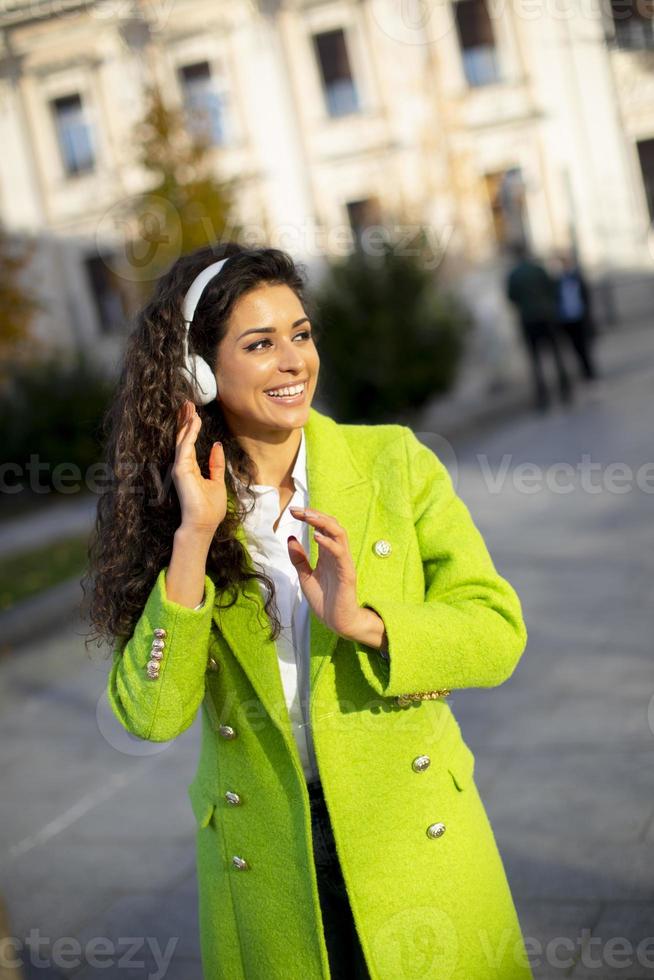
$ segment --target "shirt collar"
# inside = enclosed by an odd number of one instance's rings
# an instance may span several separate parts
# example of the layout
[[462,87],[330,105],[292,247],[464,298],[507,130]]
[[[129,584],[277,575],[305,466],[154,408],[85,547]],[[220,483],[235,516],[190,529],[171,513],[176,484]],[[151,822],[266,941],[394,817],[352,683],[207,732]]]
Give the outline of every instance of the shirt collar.
[[304,428],[301,431],[301,440],[294,467],[291,475],[296,487],[306,492],[308,490],[307,481],[306,446]]
[[[304,429],[302,427],[300,444],[291,476],[296,488],[299,488],[306,493],[308,489],[307,472],[306,447],[306,441]],[[235,475],[228,461],[227,466],[235,482],[237,487],[243,486],[242,481]],[[257,492],[256,485],[252,488]]]

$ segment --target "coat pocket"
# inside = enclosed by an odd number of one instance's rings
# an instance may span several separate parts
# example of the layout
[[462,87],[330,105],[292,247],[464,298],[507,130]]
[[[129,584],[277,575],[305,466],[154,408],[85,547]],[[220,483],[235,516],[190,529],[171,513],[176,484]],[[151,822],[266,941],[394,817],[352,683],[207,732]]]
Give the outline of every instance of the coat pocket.
[[187,791],[198,828],[204,828],[208,826],[211,820],[216,804],[205,792],[200,785],[194,782],[190,784]]
[[458,790],[462,791],[471,783],[474,772],[475,759],[473,753],[464,741],[460,739],[453,749],[452,754],[447,763],[447,768],[451,775]]

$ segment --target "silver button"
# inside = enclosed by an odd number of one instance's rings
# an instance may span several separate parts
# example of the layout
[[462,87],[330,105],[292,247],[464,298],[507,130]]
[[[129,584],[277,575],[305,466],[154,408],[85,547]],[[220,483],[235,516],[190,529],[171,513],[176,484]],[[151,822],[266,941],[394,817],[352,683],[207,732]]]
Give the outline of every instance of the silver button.
[[239,794],[228,790],[225,794],[225,798],[229,804],[233,805],[233,806],[241,804],[241,798]]
[[211,656],[208,663],[208,669],[214,672],[219,670],[220,666],[218,662]]
[[421,772],[425,770],[429,767],[431,761],[429,755],[420,755],[413,760],[412,764],[412,768],[417,772]]
[[446,829],[444,823],[438,822],[431,825],[427,828],[427,836],[434,839],[439,837],[443,835]]
[[156,660],[154,661],[150,660],[147,665],[147,672],[148,676],[152,679],[157,679],[159,676],[160,664]]
[[158,661],[163,660],[163,654],[162,650],[158,649],[152,649],[150,655],[153,660]]
[[221,736],[227,739],[232,739],[236,737],[236,732],[231,726],[227,725],[220,725],[219,732]]
[[379,539],[374,543],[373,547],[376,554],[381,557],[386,557],[391,553],[392,549],[391,545],[389,541],[383,539]]
[[166,637],[167,631],[163,628],[155,628],[153,632],[155,637],[158,639],[162,639]]
[[232,857],[232,865],[238,870],[248,870],[250,866],[247,861],[243,858],[236,855]]
[[152,650],[163,650],[165,646],[165,642],[162,638],[157,638],[152,641],[152,647],[151,645]]

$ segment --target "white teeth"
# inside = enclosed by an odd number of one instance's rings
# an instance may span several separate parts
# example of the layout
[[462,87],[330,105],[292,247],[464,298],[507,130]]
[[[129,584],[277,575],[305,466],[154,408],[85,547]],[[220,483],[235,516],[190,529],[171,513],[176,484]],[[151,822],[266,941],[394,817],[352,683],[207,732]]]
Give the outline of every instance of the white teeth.
[[295,386],[266,392],[268,394],[272,397],[287,397],[299,394],[304,391],[304,384]]

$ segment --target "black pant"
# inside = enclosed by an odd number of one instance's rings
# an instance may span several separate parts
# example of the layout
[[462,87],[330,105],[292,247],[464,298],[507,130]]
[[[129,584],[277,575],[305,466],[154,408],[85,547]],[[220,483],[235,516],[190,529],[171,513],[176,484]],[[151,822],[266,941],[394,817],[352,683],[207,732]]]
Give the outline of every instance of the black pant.
[[572,385],[564,363],[562,354],[557,335],[557,325],[551,321],[542,320],[538,321],[522,321],[523,334],[530,358],[535,395],[538,408],[547,408],[550,398],[548,387],[545,377],[542,358],[544,348],[549,348],[553,355],[556,367],[561,401],[570,402],[572,398]]
[[325,939],[327,947],[332,980],[369,980],[369,975],[359,940],[338,858],[330,820],[320,783],[308,784],[311,812],[314,857],[316,868]]
[[567,339],[571,345],[580,363],[581,375],[584,379],[593,380],[597,377],[597,373],[592,354],[591,347],[593,336],[592,328],[585,319],[563,322],[560,326],[561,332]]

